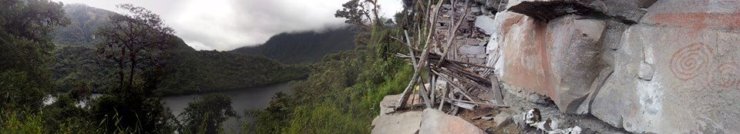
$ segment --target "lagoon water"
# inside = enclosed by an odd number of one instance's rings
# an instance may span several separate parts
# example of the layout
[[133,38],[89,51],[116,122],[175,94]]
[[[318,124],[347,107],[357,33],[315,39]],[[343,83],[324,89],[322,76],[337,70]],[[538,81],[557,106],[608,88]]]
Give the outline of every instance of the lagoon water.
[[[232,106],[234,110],[241,118],[238,119],[234,118],[230,118],[223,123],[223,127],[227,133],[239,133],[241,129],[241,126],[245,120],[251,120],[243,115],[246,110],[260,110],[267,107],[274,94],[281,92],[288,94],[292,93],[292,89],[291,82],[276,84],[264,87],[252,88],[245,89],[219,92],[214,92],[231,97],[232,101]],[[177,116],[184,111],[188,104],[204,94],[193,94],[195,95],[173,96],[163,98],[163,102],[166,107],[170,109],[173,114]]]

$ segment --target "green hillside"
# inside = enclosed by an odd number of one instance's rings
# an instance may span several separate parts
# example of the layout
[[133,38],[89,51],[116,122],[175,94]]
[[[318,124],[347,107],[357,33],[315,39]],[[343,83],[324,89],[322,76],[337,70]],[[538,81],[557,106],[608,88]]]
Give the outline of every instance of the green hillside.
[[98,28],[104,26],[110,22],[109,16],[116,14],[116,13],[109,11],[92,7],[86,5],[78,4],[70,4],[64,6],[63,9],[66,13],[65,15],[70,21],[70,25],[63,27],[57,28],[53,33],[53,40],[57,46],[80,46],[93,47],[95,39],[95,33]]
[[280,61],[280,62],[289,64],[312,63],[321,60],[321,58],[327,55],[345,50],[352,50],[355,46],[354,38],[358,31],[351,27],[344,27],[342,28],[329,30],[318,33],[313,31],[293,33],[283,33],[273,36],[263,44],[255,47],[244,47],[233,50],[231,52],[242,54],[263,56]]
[[[164,69],[166,73],[160,86],[159,92],[168,95],[240,89],[262,86],[288,81],[305,77],[306,73],[304,67],[285,65],[263,57],[237,54],[227,52],[209,51],[196,51],[179,38],[175,37],[171,40],[167,49],[168,56]],[[95,34],[96,30],[109,22],[108,16],[116,14],[109,11],[86,6],[73,4],[64,6],[66,17],[70,18],[70,25],[59,28],[55,31],[53,41],[57,46],[54,57],[56,61],[53,65],[53,79],[58,85],[57,90],[65,91],[81,84],[89,86],[94,90],[101,89],[106,78],[112,78],[104,75],[115,74],[101,68],[96,61],[98,58]]]

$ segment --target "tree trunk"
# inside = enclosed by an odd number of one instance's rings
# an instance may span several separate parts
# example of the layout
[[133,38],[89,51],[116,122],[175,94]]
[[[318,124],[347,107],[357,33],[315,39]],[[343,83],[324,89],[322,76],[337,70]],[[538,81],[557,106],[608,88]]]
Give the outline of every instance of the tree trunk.
[[119,61],[119,72],[118,70],[119,78],[119,90],[122,91],[124,90],[124,82],[125,84],[124,77],[124,72],[123,72],[125,68],[124,66],[124,62],[126,50],[122,47],[121,48],[121,55]]
[[133,80],[135,72],[135,65],[137,64],[136,55],[136,51],[132,50],[130,55],[131,61],[129,76],[129,83],[128,87],[130,91],[131,90],[133,86]]

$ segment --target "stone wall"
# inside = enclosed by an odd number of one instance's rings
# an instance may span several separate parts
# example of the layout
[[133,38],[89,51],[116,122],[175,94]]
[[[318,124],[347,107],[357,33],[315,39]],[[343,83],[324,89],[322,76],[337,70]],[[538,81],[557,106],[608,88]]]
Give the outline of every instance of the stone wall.
[[523,89],[550,97],[562,112],[574,114],[590,114],[614,126],[636,133],[740,133],[740,86],[740,1],[733,0],[546,0],[510,0],[507,11],[497,12],[488,26],[480,29],[494,29],[489,34],[487,65],[495,67],[495,72],[503,84]]

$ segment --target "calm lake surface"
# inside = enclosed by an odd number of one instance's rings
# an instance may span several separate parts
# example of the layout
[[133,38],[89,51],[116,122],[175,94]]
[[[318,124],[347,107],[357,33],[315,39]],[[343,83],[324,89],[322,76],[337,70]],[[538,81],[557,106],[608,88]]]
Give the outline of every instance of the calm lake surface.
[[[267,107],[274,94],[281,92],[288,94],[292,94],[292,89],[291,82],[287,82],[263,87],[251,88],[240,90],[236,90],[220,92],[213,92],[229,96],[232,100],[232,107],[237,114],[242,117],[240,119],[230,118],[222,124],[227,133],[236,133],[240,132],[242,124],[244,120],[252,120],[244,115],[245,110],[260,110]],[[184,111],[188,104],[196,99],[196,98],[206,94],[193,94],[195,95],[173,96],[163,98],[164,105],[171,110],[174,115],[177,116]]]

